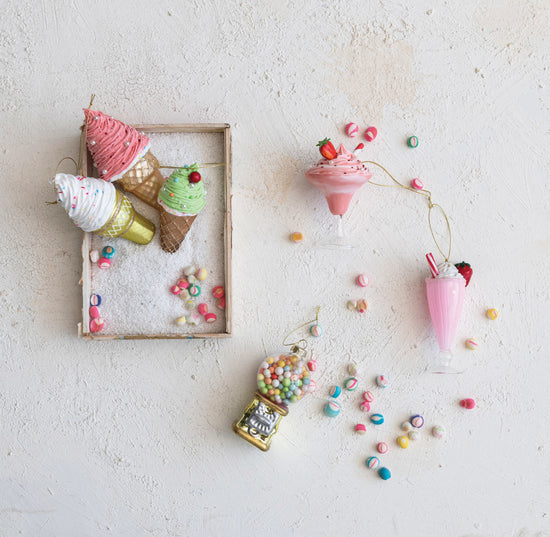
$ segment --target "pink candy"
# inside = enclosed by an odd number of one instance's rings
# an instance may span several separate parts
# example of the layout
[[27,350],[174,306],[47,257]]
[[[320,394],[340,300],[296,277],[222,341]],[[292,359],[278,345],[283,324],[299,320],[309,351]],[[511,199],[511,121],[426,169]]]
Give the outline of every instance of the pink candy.
[[189,283],[186,279],[180,279],[177,283],[176,285],[181,289],[188,289],[190,284]]
[[370,402],[366,401],[362,401],[359,406],[360,410],[366,412],[370,412],[371,407]]
[[355,427],[355,432],[359,434],[365,434],[366,432],[366,426],[363,424],[356,424]]
[[362,299],[357,302],[357,311],[360,311],[358,312],[363,313],[367,311],[368,305],[366,301],[367,300]]
[[362,396],[364,400],[365,401],[370,403],[371,402],[374,400],[374,396],[373,393],[369,391],[365,391]]
[[225,297],[220,297],[222,298],[218,298],[216,302],[216,306],[220,309],[225,310],[226,306],[226,301]]
[[460,406],[466,409],[473,409],[476,405],[474,399],[468,398],[460,401]]
[[89,309],[89,314],[92,319],[98,318],[100,317],[99,308],[96,306],[91,306]]
[[213,288],[212,295],[216,298],[221,298],[225,296],[225,290],[223,286],[217,286]]
[[377,136],[377,129],[374,127],[370,127],[366,129],[364,137],[368,142],[372,142]]
[[102,319],[98,317],[99,318],[94,318],[90,320],[89,326],[92,333],[96,333],[101,331],[104,327],[105,323]]
[[97,264],[99,268],[104,269],[109,268],[111,265],[111,260],[107,258],[103,257],[99,259]]
[[212,323],[216,321],[217,319],[217,318],[216,314],[212,313],[207,313],[204,318],[207,323]]
[[176,295],[180,294],[181,290],[177,285],[173,285],[170,290],[172,294]]
[[411,186],[414,188],[418,190],[422,190],[424,188],[424,184],[423,183],[419,178],[416,178],[411,181]]
[[387,453],[388,449],[388,445],[384,442],[379,442],[377,445],[377,451],[382,454],[383,454]]
[[361,287],[365,287],[368,285],[369,281],[368,276],[365,274],[359,274],[356,279],[356,281],[357,285]]
[[201,315],[205,316],[208,312],[208,305],[205,303],[200,303],[198,306],[198,313]]
[[358,125],[352,122],[351,122],[346,125],[345,130],[346,134],[351,137],[355,137],[358,133],[359,129]]
[[307,368],[312,372],[316,370],[317,368],[317,361],[313,359],[307,362]]

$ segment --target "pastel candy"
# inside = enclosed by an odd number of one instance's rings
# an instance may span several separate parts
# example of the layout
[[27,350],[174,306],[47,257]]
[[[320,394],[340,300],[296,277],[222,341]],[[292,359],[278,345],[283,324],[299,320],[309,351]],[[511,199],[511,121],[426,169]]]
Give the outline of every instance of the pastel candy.
[[400,427],[403,431],[408,432],[412,429],[412,426],[410,422],[408,421],[404,422],[403,422]]
[[187,279],[183,278],[179,280],[178,281],[176,285],[181,289],[188,289],[190,285]]
[[186,303],[186,307],[188,310],[192,310],[196,308],[196,304],[194,300],[192,299],[188,299]]
[[187,280],[190,285],[191,285],[197,282],[197,278],[192,274],[188,276],[187,275]]
[[315,324],[310,328],[310,332],[313,337],[320,337],[322,334],[322,329],[320,325],[319,324]]
[[352,122],[351,122],[346,125],[345,130],[346,134],[351,137],[355,137],[358,133],[359,129],[358,125]]
[[222,310],[225,310],[226,306],[226,301],[225,297],[221,297],[217,299],[216,304],[217,307]]
[[103,330],[105,324],[103,320],[102,319],[98,317],[99,318],[94,318],[90,320],[89,327],[91,332],[94,333],[101,332],[99,331]]
[[391,473],[389,469],[385,467],[383,467],[378,470],[378,473],[381,479],[385,480],[389,480],[391,477]]
[[90,298],[90,305],[93,306],[97,306],[101,305],[102,299],[100,295],[98,294],[92,294]]
[[387,378],[383,375],[380,375],[376,377],[376,383],[378,387],[385,388],[388,386],[388,382]]
[[358,371],[358,366],[356,363],[352,362],[351,361],[348,365],[347,369],[349,374],[354,377],[357,375]]
[[353,311],[357,309],[357,300],[349,300],[347,303],[347,308],[351,311]]
[[410,136],[407,141],[407,145],[412,148],[416,148],[419,144],[419,141],[417,136]]
[[372,414],[370,417],[370,421],[375,425],[380,425],[384,423],[384,417],[382,414],[376,413],[377,414]]
[[181,290],[177,285],[173,285],[170,290],[172,294],[177,295],[179,295],[181,291]]
[[437,425],[432,428],[432,435],[436,438],[441,439],[445,436],[446,432],[445,428],[443,426]]
[[369,469],[374,469],[378,468],[380,464],[380,460],[376,456],[372,456],[368,458],[367,457],[366,464]]
[[383,454],[387,453],[388,449],[389,449],[387,444],[384,442],[379,442],[377,445],[377,451],[382,454]]
[[422,181],[418,178],[414,178],[411,182],[411,186],[416,189],[418,190],[422,190],[424,187],[424,185]]
[[367,401],[362,401],[359,406],[360,410],[365,412],[369,412],[371,408],[371,406],[369,402]]
[[316,390],[317,386],[316,382],[314,380],[310,380],[310,382],[308,386],[308,392],[312,393],[313,392]]
[[189,299],[190,297],[190,295],[187,289],[181,289],[180,287],[180,292],[178,296],[183,300],[185,301]]
[[205,303],[200,303],[197,309],[199,314],[204,316],[205,315],[208,313],[208,305]]
[[324,412],[327,416],[332,418],[338,416],[340,412],[341,408],[339,404],[335,401],[329,401],[325,406],[324,408]]
[[471,338],[467,340],[465,344],[467,348],[471,350],[475,350],[478,348],[478,344],[476,340],[473,338]]
[[187,322],[186,317],[184,316],[180,316],[182,317],[178,317],[175,321],[175,324],[179,326],[185,325]]
[[467,398],[460,401],[460,406],[466,409],[473,409],[476,405],[475,400],[471,398]]
[[97,266],[102,269],[106,269],[110,267],[111,265],[111,260],[107,258],[103,257],[101,257],[98,261]]
[[357,285],[361,287],[365,287],[368,285],[369,281],[368,276],[365,274],[359,274],[356,279],[356,281]]
[[357,311],[360,311],[358,312],[363,313],[367,311],[368,305],[367,301],[363,299],[362,299],[357,302]]
[[366,129],[364,137],[368,142],[372,142],[377,136],[377,131],[376,127],[371,126]]
[[208,273],[206,269],[204,268],[200,268],[196,271],[195,276],[199,281],[204,281],[207,277]]
[[349,377],[344,383],[344,388],[349,391],[353,391],[357,388],[358,384],[358,381],[356,377]]
[[188,290],[189,294],[193,297],[199,296],[201,293],[201,288],[197,285],[194,284],[190,286]]
[[356,424],[355,427],[355,432],[362,435],[366,433],[366,426],[363,424]]
[[98,250],[93,249],[95,250],[90,250],[89,255],[90,261],[93,263],[97,263],[97,262],[99,259],[99,254]]
[[340,386],[334,386],[330,389],[329,394],[330,396],[334,398],[338,398],[340,395],[342,390],[341,390]]
[[370,391],[366,391],[364,392],[363,392],[362,396],[364,400],[370,403],[371,402],[374,400],[374,394]]
[[486,315],[489,319],[494,320],[495,320],[498,318],[499,314],[498,310],[495,308],[491,308],[487,310]]
[[91,306],[89,309],[89,314],[92,319],[94,318],[98,318],[100,317],[99,308],[96,306]]
[[415,415],[410,418],[410,421],[411,425],[415,428],[421,428],[424,424],[424,418],[420,415]]
[[194,265],[189,265],[183,269],[185,276],[189,276],[194,274],[196,271],[196,269]]
[[417,441],[419,440],[421,435],[419,430],[412,430],[408,432],[408,436],[409,440],[413,441]]
[[186,318],[186,322],[191,325],[198,325],[200,322],[200,317],[199,315],[195,313],[190,313]]
[[115,249],[111,246],[105,246],[102,250],[102,254],[101,252],[102,257],[104,257],[110,259],[114,256],[115,252]]
[[304,237],[302,233],[300,232],[292,232],[290,236],[290,240],[295,243],[301,243],[304,241]]
[[217,319],[217,317],[215,313],[209,312],[211,313],[207,313],[204,317],[206,322],[208,323],[212,323],[216,321]]
[[397,438],[397,444],[403,449],[407,449],[409,446],[409,438],[406,436],[401,436]]

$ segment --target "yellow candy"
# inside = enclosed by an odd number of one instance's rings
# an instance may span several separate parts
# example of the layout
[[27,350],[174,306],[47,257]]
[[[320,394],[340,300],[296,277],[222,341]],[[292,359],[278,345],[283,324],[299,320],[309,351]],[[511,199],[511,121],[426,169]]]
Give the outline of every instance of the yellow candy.
[[285,362],[281,360],[282,361],[279,361],[277,365],[280,367],[284,367],[285,366]]
[[493,308],[487,310],[486,315],[489,319],[494,320],[499,316],[499,313],[497,309]]
[[291,241],[295,243],[300,243],[304,241],[304,237],[302,233],[300,232],[295,232],[290,235],[290,237]]
[[408,437],[404,436],[401,436],[397,438],[397,442],[399,446],[403,449],[407,449],[409,446],[409,441]]
[[274,363],[274,358],[270,357],[267,359],[267,363],[271,365],[272,364]]

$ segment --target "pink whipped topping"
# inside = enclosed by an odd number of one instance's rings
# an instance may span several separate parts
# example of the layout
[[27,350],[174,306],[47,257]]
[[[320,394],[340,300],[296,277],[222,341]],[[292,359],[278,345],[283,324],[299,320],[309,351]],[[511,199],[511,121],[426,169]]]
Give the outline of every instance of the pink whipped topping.
[[335,173],[342,174],[357,174],[357,173],[366,175],[365,180],[368,181],[372,175],[370,171],[361,162],[354,153],[349,151],[341,144],[337,151],[337,157],[331,160],[324,158],[319,161],[315,167],[308,170],[307,174],[324,175],[331,175]]
[[141,159],[148,152],[150,145],[150,139],[135,129],[98,111],[84,109],[85,116],[88,125],[87,138],[87,144],[95,164],[99,172],[99,176],[103,179],[110,182],[119,179]]

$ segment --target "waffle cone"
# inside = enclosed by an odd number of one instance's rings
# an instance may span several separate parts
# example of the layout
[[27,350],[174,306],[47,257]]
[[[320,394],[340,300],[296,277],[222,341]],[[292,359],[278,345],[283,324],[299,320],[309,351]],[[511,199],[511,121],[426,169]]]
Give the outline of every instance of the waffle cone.
[[160,210],[160,241],[162,250],[168,253],[175,253],[179,248],[190,229],[192,224],[196,217],[196,215],[188,216],[176,216],[164,210]]
[[99,229],[93,232],[106,237],[122,237],[139,244],[148,244],[153,238],[155,231],[155,225],[135,210],[128,198],[117,189],[116,196],[116,200],[110,217],[106,223]]
[[149,205],[157,209],[160,208],[157,202],[158,194],[160,189],[164,183],[165,179],[159,169],[157,160],[149,150],[138,162],[117,181],[124,189],[127,192],[131,193]]

